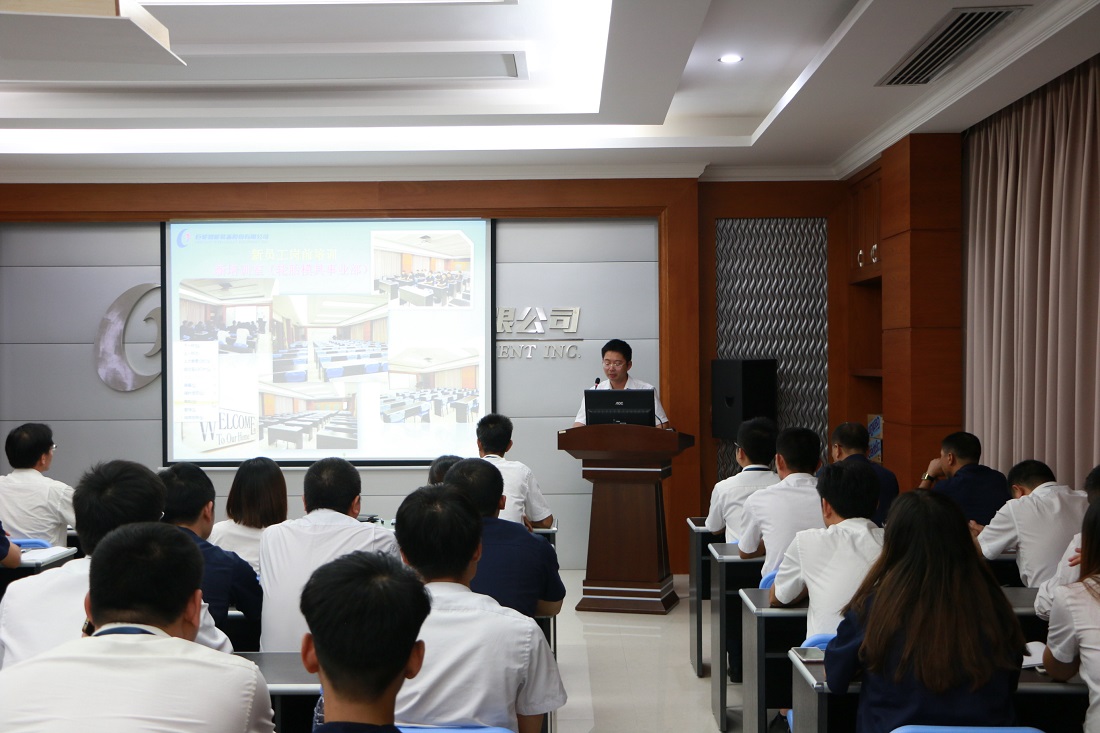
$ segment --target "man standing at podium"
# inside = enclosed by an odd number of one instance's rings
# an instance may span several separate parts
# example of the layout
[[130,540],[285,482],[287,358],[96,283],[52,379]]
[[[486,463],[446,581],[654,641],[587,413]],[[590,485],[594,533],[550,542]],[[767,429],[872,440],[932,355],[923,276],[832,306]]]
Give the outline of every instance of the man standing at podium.
[[[603,370],[607,379],[596,384],[594,389],[621,389],[654,390],[655,423],[657,427],[667,427],[668,418],[661,404],[656,388],[652,385],[629,376],[631,365],[632,349],[624,340],[612,339],[601,348]],[[573,427],[586,425],[586,406],[582,395],[582,401]]]

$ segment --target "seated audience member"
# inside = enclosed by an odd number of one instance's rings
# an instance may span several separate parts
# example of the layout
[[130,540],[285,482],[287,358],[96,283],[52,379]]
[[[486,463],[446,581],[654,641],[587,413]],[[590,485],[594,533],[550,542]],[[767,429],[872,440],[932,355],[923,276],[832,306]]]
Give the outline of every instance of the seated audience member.
[[20,547],[10,542],[4,529],[2,523],[0,523],[0,566],[11,568],[18,567],[21,563],[21,551]]
[[952,498],[959,504],[968,520],[985,526],[1010,497],[1005,476],[998,471],[978,463],[981,456],[981,443],[975,435],[965,432],[955,432],[942,440],[940,456],[930,462],[927,471],[921,478],[919,489],[931,488]]
[[876,475],[866,463],[843,461],[824,467],[818,476],[817,486],[825,528],[808,529],[797,533],[787,549],[770,593],[772,606],[788,606],[809,597],[806,636],[835,633],[841,618],[841,613],[881,553],[884,532],[871,519],[879,499],[880,485]]
[[1019,623],[988,565],[977,552],[959,505],[939,492],[917,491],[902,493],[894,503],[885,525],[883,551],[846,608],[835,639],[829,643],[825,656],[826,681],[832,693],[845,693],[851,680],[861,677],[856,729],[864,733],[886,733],[904,725],[1009,726],[1014,723],[1013,695],[1019,678],[1025,643]]
[[[1036,615],[1044,620],[1049,618],[1054,589],[1075,582],[1080,578],[1078,562],[1079,563],[1081,551],[1081,533],[1077,531],[1071,539],[1056,567],[1054,575],[1039,586],[1034,604]],[[1100,500],[1100,464],[1092,469],[1085,479],[1084,489],[1090,506]]]
[[867,454],[870,447],[870,437],[866,427],[856,422],[846,422],[837,426],[830,439],[830,452],[833,462],[858,462],[870,466],[876,476],[880,489],[877,508],[871,518],[878,526],[882,526],[891,504],[899,492],[899,485],[895,474],[883,466],[868,459]]
[[531,469],[523,463],[505,459],[505,455],[513,446],[512,436],[513,428],[511,420],[506,416],[494,413],[485,416],[478,422],[476,430],[478,448],[480,457],[495,466],[503,477],[506,502],[499,515],[501,519],[540,528],[550,528],[553,524],[553,516]]
[[421,671],[398,692],[396,718],[400,724],[443,726],[497,726],[524,733],[540,731],[543,716],[567,702],[556,662],[536,621],[499,604],[490,597],[472,592],[468,586],[476,571],[481,552],[481,520],[472,504],[453,487],[438,485],[420,488],[404,499],[396,515],[396,531],[402,555],[427,584],[432,609],[420,632],[428,651]]
[[[0,605],[0,668],[10,666],[81,636],[80,628],[85,619],[84,599],[87,594],[91,559],[103,537],[112,530],[127,524],[160,520],[165,504],[165,488],[163,482],[147,467],[128,461],[117,460],[95,465],[80,478],[73,497],[77,533],[87,557],[71,560],[60,567],[10,583]],[[202,623],[196,642],[220,651],[233,652],[232,646],[225,634],[216,628],[205,605],[202,610]]]
[[451,467],[462,459],[460,456],[447,454],[437,457],[429,467],[428,484],[433,484],[442,483],[447,472]]
[[398,557],[397,544],[393,532],[373,523],[359,522],[361,479],[355,467],[342,458],[326,458],[313,463],[304,476],[303,495],[306,516],[268,527],[261,536],[260,559],[260,579],[264,594],[260,644],[262,651],[297,651],[307,630],[305,620],[298,609],[298,600],[305,583],[316,568],[338,557],[358,550],[383,552]]
[[6,458],[13,469],[11,473],[0,478],[0,519],[12,537],[43,540],[54,546],[66,547],[68,526],[74,523],[72,499],[73,489],[61,482],[46,477],[42,474],[50,469],[56,447],[51,430],[46,424],[27,423],[12,430],[7,437],[5,445]]
[[230,519],[215,523],[207,540],[223,549],[236,553],[253,567],[258,575],[260,538],[264,529],[287,520],[287,492],[285,479],[279,465],[268,457],[258,457],[243,461],[236,472],[226,502],[226,512]]
[[307,672],[318,674],[324,693],[324,724],[314,728],[314,733],[399,733],[394,725],[396,697],[405,680],[416,676],[424,662],[425,644],[417,638],[430,609],[430,598],[417,575],[394,558],[378,553],[355,552],[317,568],[303,589],[300,606],[310,632],[303,638],[301,654]]
[[744,502],[756,491],[779,482],[781,478],[767,465],[773,460],[776,453],[776,438],[778,430],[774,422],[767,418],[755,418],[742,422],[739,427],[735,446],[736,460],[741,468],[739,472],[717,483],[713,488],[709,512],[705,524],[706,529],[715,534],[724,532],[726,543],[737,543]]
[[1044,667],[1054,680],[1065,681],[1079,673],[1088,686],[1090,703],[1084,725],[1085,731],[1095,731],[1100,725],[1100,504],[1091,504],[1083,520],[1081,537],[1080,580],[1054,589],[1047,642],[1043,657]]
[[175,528],[161,523],[135,523],[113,530],[99,544],[91,564],[86,608],[90,637],[77,639],[0,672],[0,709],[4,710],[0,729],[16,731],[116,731],[165,730],[202,733],[257,733],[274,731],[273,713],[266,682],[254,662],[192,643],[201,624],[203,559],[194,543]]
[[197,544],[204,559],[204,567],[201,586],[203,597],[217,626],[224,630],[230,606],[235,607],[250,621],[260,622],[263,595],[255,572],[249,564],[234,553],[225,550],[207,541],[213,522],[214,504],[216,493],[213,484],[203,470],[192,463],[178,463],[158,473],[166,488],[166,501],[163,521],[177,526]]
[[777,569],[790,542],[800,530],[823,527],[821,507],[814,474],[820,463],[821,444],[818,435],[808,428],[788,428],[778,434],[775,460],[780,482],[754,493],[745,501],[739,533],[739,554],[744,559],[765,556],[762,575],[766,575]]
[[1014,550],[1021,580],[1027,588],[1036,588],[1056,574],[1059,560],[1067,542],[1079,527],[1089,502],[1086,494],[1057,483],[1053,471],[1045,464],[1036,460],[1027,460],[1014,465],[1007,477],[1014,498],[1003,505],[986,527],[971,521],[971,531],[976,535],[982,552],[987,559],[994,559],[1005,551]]
[[445,483],[456,488],[471,501],[482,517],[482,551],[477,573],[469,587],[476,593],[488,595],[504,606],[514,609],[527,616],[553,616],[560,611],[566,591],[560,578],[556,552],[546,539],[530,532],[522,525],[499,518],[499,513],[508,499],[504,492],[504,484],[501,474],[493,464],[481,459],[465,459],[455,464],[446,474]]

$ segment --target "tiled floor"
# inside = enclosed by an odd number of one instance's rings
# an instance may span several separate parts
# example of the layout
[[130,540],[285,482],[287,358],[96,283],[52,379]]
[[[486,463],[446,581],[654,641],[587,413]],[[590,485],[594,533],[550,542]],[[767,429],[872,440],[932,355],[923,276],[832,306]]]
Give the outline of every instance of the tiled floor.
[[[696,678],[690,664],[688,652],[687,576],[675,576],[675,589],[682,601],[666,616],[581,612],[573,610],[580,597],[584,571],[562,571],[567,591],[566,603],[558,619],[558,663],[569,700],[557,713],[555,733],[622,733],[718,731],[710,710],[710,677]],[[730,706],[740,707],[740,685],[730,685]],[[709,659],[709,625],[704,625],[704,658]]]

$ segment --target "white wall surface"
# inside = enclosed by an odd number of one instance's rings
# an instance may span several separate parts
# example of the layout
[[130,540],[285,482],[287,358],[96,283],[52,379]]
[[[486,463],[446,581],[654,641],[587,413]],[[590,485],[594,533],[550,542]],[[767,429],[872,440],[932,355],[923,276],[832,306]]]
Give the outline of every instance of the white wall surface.
[[[115,392],[98,379],[92,348],[99,323],[110,304],[129,286],[160,281],[160,227],[147,224],[0,225],[0,436],[26,421],[50,423],[58,446],[50,476],[72,485],[92,463],[122,457],[157,468],[162,462],[162,379],[134,393]],[[654,220],[499,221],[496,228],[496,306],[582,309],[577,333],[564,335],[578,346],[576,359],[545,359],[540,352],[532,359],[495,358],[496,410],[512,417],[515,425],[513,458],[531,465],[560,524],[558,551],[562,568],[583,569],[586,557],[591,485],[580,477],[580,463],[556,448],[557,431],[571,426],[583,391],[602,375],[599,348],[612,337],[627,339],[635,350],[633,376],[658,384],[658,311],[657,230]],[[362,468],[364,511],[392,517],[404,496],[426,482],[427,468]],[[138,372],[158,373],[161,357],[145,358],[157,331],[141,319],[160,302],[158,290],[140,301],[126,329],[127,354]],[[285,468],[292,516],[300,516],[303,468]],[[220,518],[234,470],[213,468],[208,470],[218,491]],[[562,334],[553,332],[535,338],[560,341]]]

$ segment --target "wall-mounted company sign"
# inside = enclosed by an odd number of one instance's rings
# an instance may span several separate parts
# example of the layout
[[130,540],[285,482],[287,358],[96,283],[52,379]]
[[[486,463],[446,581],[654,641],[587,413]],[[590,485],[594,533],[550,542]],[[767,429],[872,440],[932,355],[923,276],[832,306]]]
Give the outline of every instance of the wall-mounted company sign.
[[[497,336],[496,359],[580,359],[579,347],[575,340],[551,341],[552,337],[577,333],[581,309],[577,307],[547,309],[535,306],[521,307],[497,307],[496,312],[496,332]],[[533,343],[531,337],[537,337]]]
[[546,309],[541,307],[528,306],[526,307],[497,307],[496,312],[496,326],[495,330],[497,334],[554,335],[554,331],[571,334],[577,332],[579,323],[581,309],[579,307]]
[[[120,295],[108,308],[100,323],[94,342],[94,350],[97,373],[102,381],[116,391],[129,392],[138,390],[154,381],[160,374],[159,370],[152,374],[138,373],[127,357],[124,338],[128,322],[133,317],[136,306],[147,295],[161,286],[153,283],[145,283],[130,288]],[[145,356],[150,357],[160,353],[162,347],[161,310],[159,306],[151,309],[142,319],[155,325],[157,330],[155,342]]]

